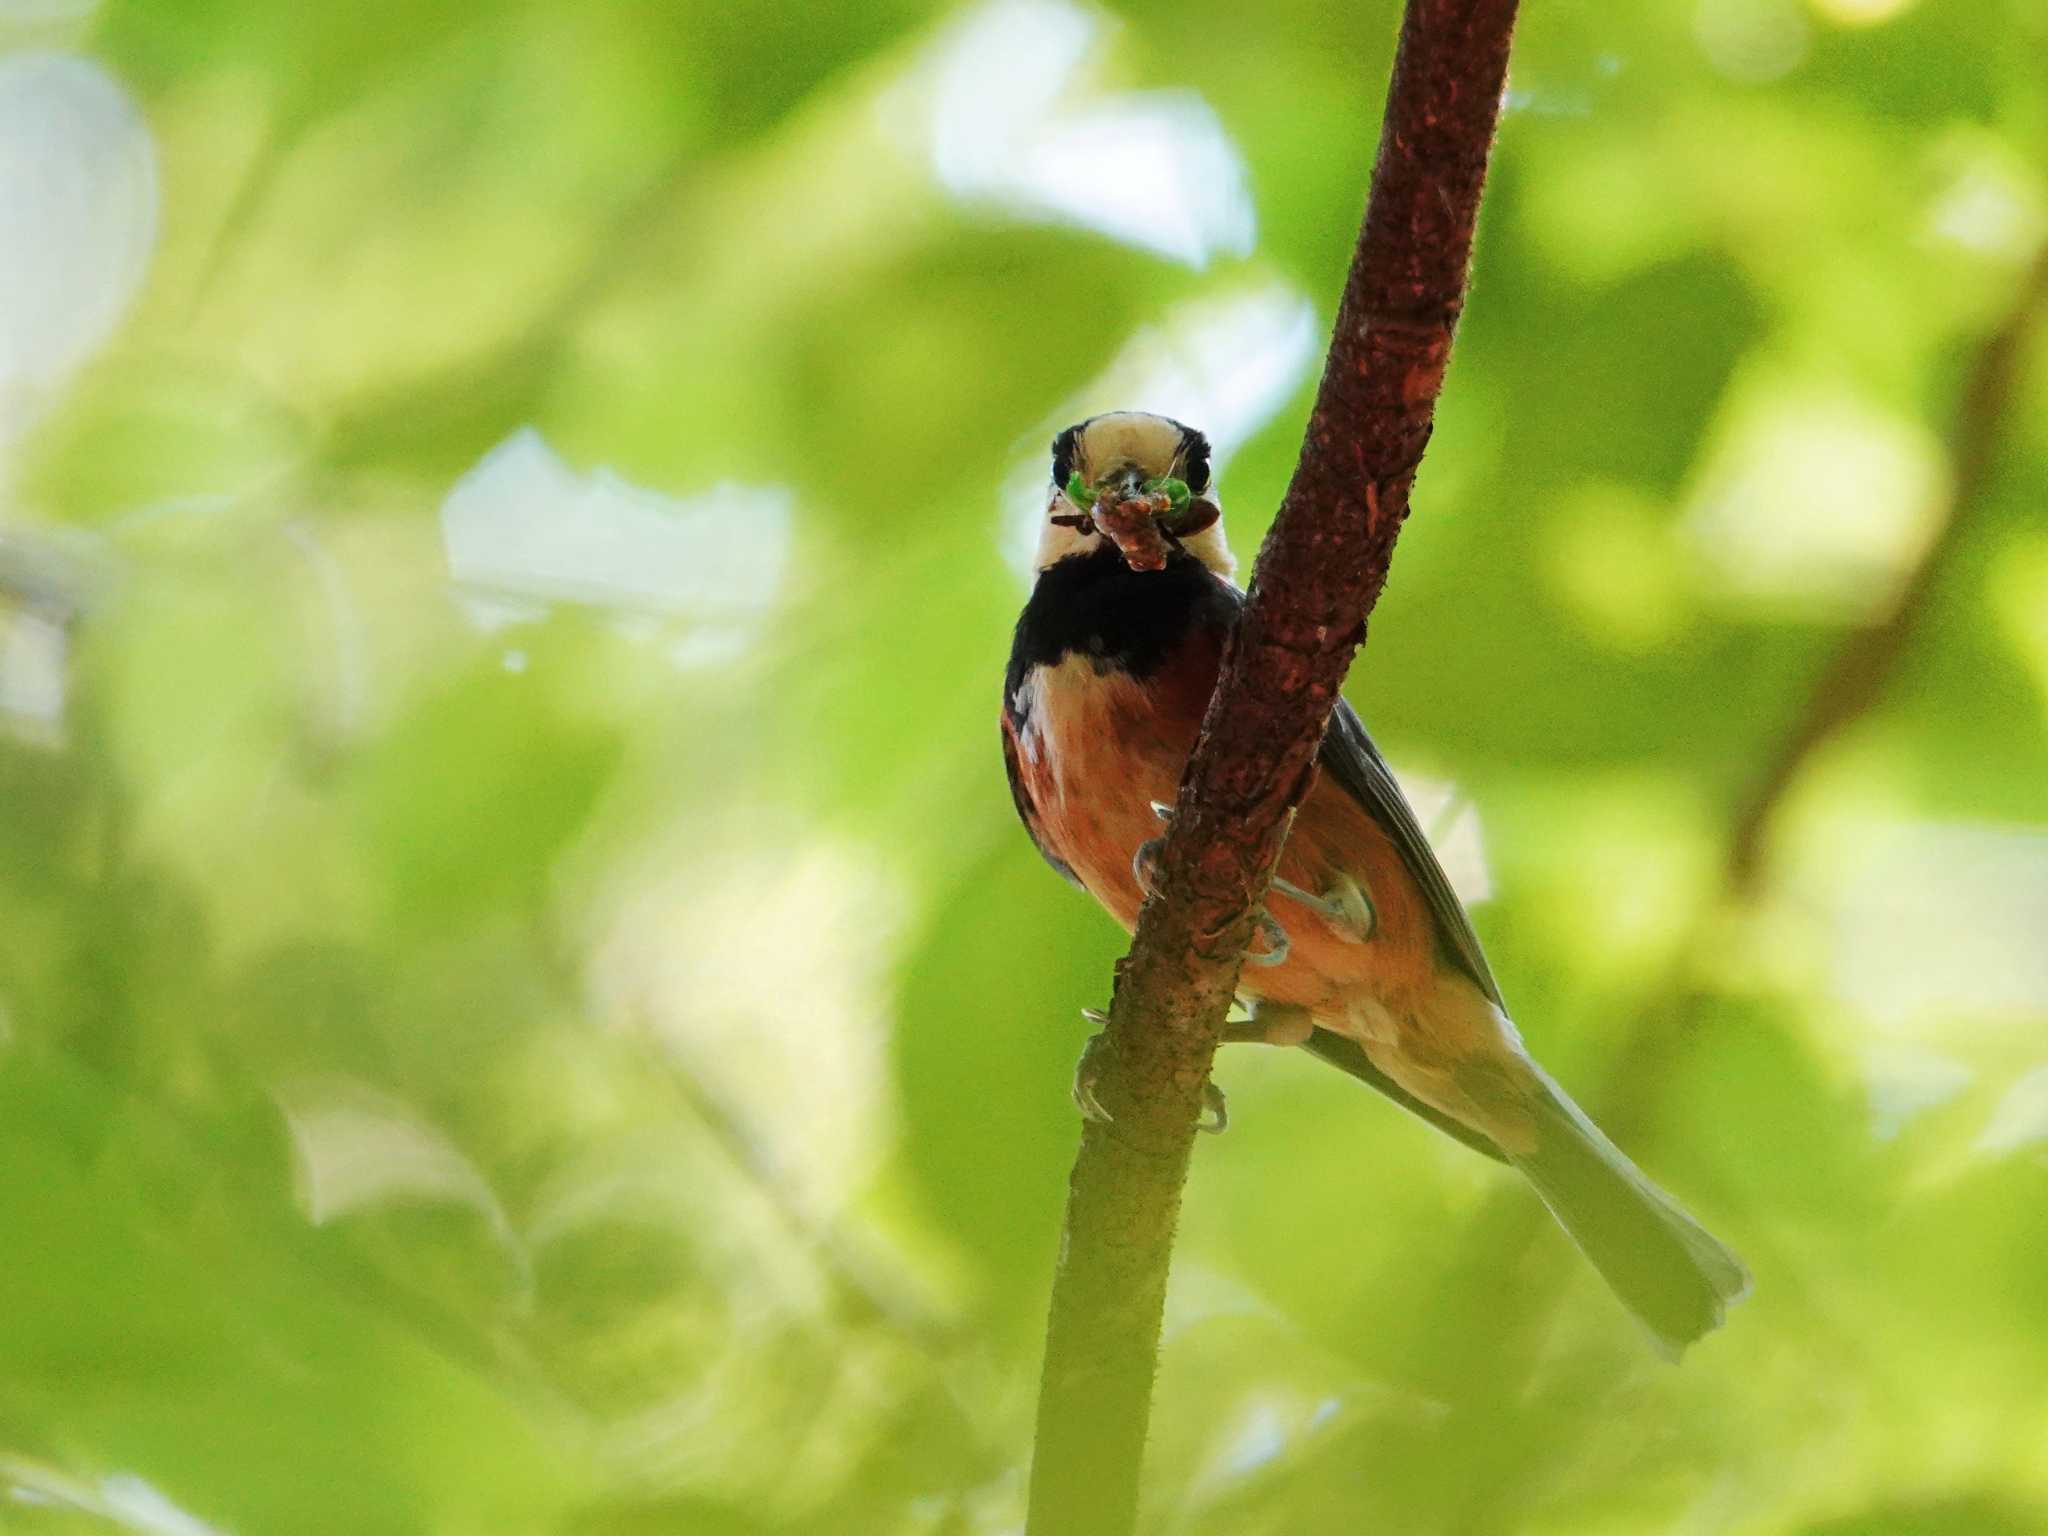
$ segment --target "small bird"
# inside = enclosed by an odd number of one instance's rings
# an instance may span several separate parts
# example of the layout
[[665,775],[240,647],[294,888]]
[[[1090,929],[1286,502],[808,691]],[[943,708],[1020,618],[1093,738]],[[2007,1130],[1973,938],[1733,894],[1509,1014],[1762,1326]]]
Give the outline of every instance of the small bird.
[[[1671,1358],[1719,1324],[1750,1283],[1741,1261],[1646,1178],[1527,1053],[1468,918],[1391,773],[1352,707],[1340,698],[1320,749],[1317,778],[1297,811],[1238,989],[1251,1017],[1224,1038],[1303,1046],[1470,1147],[1519,1169],[1617,1295]],[[1123,411],[1092,417],[1057,434],[1033,591],[1017,623],[1000,716],[1008,777],[1020,818],[1046,860],[1132,930],[1148,886],[1159,837],[1219,672],[1222,649],[1242,607],[1204,435],[1165,416]],[[1096,1115],[1084,1057],[1076,1101]]]

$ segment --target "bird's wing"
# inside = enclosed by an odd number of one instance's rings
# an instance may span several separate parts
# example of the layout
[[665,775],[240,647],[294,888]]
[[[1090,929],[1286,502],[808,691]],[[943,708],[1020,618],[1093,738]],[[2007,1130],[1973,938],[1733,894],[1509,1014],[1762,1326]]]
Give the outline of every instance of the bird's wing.
[[1319,758],[1322,770],[1364,807],[1390,835],[1409,870],[1424,893],[1441,941],[1451,958],[1504,1013],[1505,1004],[1470,921],[1394,777],[1352,706],[1340,697],[1325,735]]
[[1005,707],[1002,712],[1001,721],[1005,766],[1015,808],[1034,845],[1054,870],[1075,886],[1085,889],[1071,867],[1051,851],[1047,845],[1020,762],[1015,725],[1009,709]]
[[[1355,709],[1339,696],[1319,753],[1320,768],[1387,830],[1408,869],[1423,891],[1442,943],[1453,960],[1504,1013],[1507,1009],[1470,921],[1388,765],[1380,755]],[[1246,596],[1232,584],[1218,577],[1218,585],[1232,595],[1240,609]]]

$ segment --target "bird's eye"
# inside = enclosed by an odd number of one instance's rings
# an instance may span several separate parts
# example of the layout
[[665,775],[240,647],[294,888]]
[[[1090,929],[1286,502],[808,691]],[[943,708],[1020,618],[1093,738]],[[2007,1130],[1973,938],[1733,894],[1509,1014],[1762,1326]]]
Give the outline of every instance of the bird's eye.
[[1074,425],[1059,433],[1052,445],[1052,482],[1065,488],[1073,474],[1081,425]]
[[1181,456],[1182,478],[1187,484],[1191,493],[1198,496],[1207,493],[1211,487],[1211,450],[1209,442],[1202,433],[1188,429],[1183,439]]

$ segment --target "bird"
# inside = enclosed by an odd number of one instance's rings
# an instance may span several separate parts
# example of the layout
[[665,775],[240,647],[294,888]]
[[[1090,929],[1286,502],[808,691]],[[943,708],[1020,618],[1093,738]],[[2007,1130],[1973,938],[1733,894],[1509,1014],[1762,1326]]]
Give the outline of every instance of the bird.
[[[1225,1039],[1303,1047],[1469,1147],[1519,1171],[1659,1350],[1672,1360],[1718,1325],[1751,1284],[1741,1260],[1660,1189],[1605,1135],[1528,1052],[1468,917],[1396,780],[1351,704],[1339,698],[1317,756],[1317,771],[1292,823],[1237,990],[1250,1017],[1226,1027]],[[1055,436],[1032,590],[1016,624],[1001,706],[1002,747],[1016,812],[1043,857],[1127,930],[1134,930],[1167,819],[1241,607],[1206,436],[1176,420],[1143,411],[1096,414]],[[1083,1111],[1097,1117],[1085,1054],[1075,1090]]]

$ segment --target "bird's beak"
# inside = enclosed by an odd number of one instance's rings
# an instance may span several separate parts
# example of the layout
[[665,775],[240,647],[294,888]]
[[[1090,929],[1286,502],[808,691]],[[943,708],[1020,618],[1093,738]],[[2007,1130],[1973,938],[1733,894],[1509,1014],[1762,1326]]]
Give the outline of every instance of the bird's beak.
[[1144,475],[1135,467],[1127,467],[1111,472],[1101,483],[1101,489],[1117,502],[1136,501],[1144,496]]
[[1163,498],[1145,491],[1143,473],[1132,466],[1109,472],[1098,484],[1098,497],[1092,512],[1097,529],[1116,544],[1128,566],[1135,571],[1155,571],[1165,568],[1170,549],[1158,523],[1158,514],[1166,509]]

